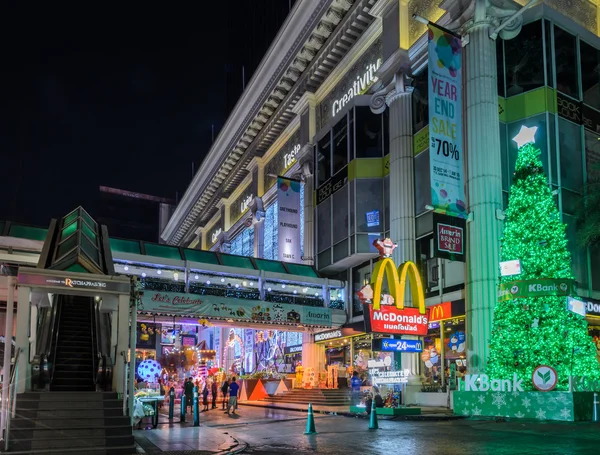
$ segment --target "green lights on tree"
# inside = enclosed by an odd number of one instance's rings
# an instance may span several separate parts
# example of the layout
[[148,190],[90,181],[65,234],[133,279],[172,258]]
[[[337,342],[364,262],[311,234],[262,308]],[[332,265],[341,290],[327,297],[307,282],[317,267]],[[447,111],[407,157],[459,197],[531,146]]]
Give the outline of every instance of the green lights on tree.
[[[496,304],[490,344],[490,355],[486,371],[491,378],[508,379],[515,373],[524,380],[523,385],[530,386],[533,371],[539,364],[555,367],[559,379],[557,390],[567,390],[569,375],[600,378],[600,366],[596,357],[596,348],[588,334],[586,318],[568,311],[565,297],[547,295],[538,297],[518,298],[500,301]],[[517,276],[501,277],[501,283],[542,278],[557,279],[573,279],[570,256],[565,235],[566,226],[561,220],[540,159],[540,150],[534,144],[535,128],[522,127],[520,132],[514,139],[519,149],[502,239],[501,261],[519,259],[521,263],[521,274]]]

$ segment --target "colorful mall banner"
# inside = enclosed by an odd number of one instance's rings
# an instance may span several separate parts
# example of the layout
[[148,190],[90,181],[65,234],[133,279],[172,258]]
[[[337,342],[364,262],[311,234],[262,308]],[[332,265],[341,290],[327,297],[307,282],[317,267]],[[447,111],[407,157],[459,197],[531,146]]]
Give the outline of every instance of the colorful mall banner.
[[428,24],[428,61],[429,93],[430,179],[432,198],[432,206],[438,211],[454,216],[467,218],[464,188],[463,161],[464,153],[462,127],[462,54],[461,38],[434,25]]
[[230,297],[167,292],[145,291],[142,300],[143,308],[139,308],[140,312],[160,315],[192,317],[213,320],[232,320],[242,322],[253,322],[277,324],[298,324],[325,327],[332,327],[332,310],[328,308],[252,300],[247,300]]
[[301,182],[296,180],[280,177],[278,177],[277,184],[278,212],[278,250],[279,260],[285,262],[301,262],[300,237],[300,200]]
[[498,301],[505,301],[518,298],[523,298],[547,296],[568,296],[576,294],[576,288],[574,280],[570,279],[549,279],[541,278],[539,279],[524,280],[501,283],[498,288]]

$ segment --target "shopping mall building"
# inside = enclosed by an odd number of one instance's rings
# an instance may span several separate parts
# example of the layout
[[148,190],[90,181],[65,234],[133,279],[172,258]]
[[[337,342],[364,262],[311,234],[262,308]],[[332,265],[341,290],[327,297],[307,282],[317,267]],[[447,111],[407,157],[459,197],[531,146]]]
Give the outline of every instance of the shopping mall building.
[[[580,296],[590,302],[600,296],[600,255],[577,246],[575,212],[586,179],[600,156],[600,72],[599,8],[594,1],[554,2],[382,0],[318,0],[297,2],[203,162],[161,237],[169,245],[280,261],[293,269],[298,264],[314,265],[320,275],[348,284],[324,304],[345,304],[347,325],[332,332],[309,331],[320,351],[323,364],[366,366],[378,338],[391,335],[365,332],[363,306],[356,293],[369,281],[378,253],[372,242],[389,236],[398,246],[393,252],[394,262],[415,261],[422,276],[430,319],[421,354],[402,354],[402,365],[418,382],[445,381],[441,372],[453,365],[475,372],[485,368],[498,279],[500,239],[517,149],[513,138],[522,126],[537,127],[536,138],[566,229]],[[462,37],[462,60],[453,90],[445,89],[431,75],[441,54],[428,53],[428,20],[450,35]],[[442,172],[459,183],[453,188],[465,197],[455,199],[454,212],[440,209],[444,191],[432,191]],[[454,102],[449,150],[440,149],[440,118],[448,99]],[[449,255],[442,238],[444,224],[459,235],[458,248]],[[455,166],[439,170],[440,150],[456,160]],[[598,323],[591,303],[588,317],[591,326]]]

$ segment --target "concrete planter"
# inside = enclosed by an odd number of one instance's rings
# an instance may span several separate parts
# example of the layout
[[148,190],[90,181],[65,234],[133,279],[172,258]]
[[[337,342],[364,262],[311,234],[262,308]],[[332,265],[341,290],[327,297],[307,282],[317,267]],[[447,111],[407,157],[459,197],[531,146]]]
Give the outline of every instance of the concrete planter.
[[415,392],[415,400],[416,404],[421,406],[440,407],[448,407],[448,395],[445,393],[437,392]]

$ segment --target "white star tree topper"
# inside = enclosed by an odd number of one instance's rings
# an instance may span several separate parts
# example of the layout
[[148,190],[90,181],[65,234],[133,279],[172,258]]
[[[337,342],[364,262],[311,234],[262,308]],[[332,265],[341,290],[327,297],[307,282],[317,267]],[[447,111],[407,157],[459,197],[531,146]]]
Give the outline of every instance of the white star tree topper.
[[525,145],[529,143],[535,143],[535,134],[538,128],[536,127],[527,127],[522,125],[520,130],[518,134],[512,139],[517,143],[518,149]]

